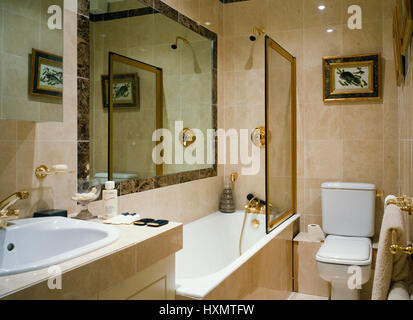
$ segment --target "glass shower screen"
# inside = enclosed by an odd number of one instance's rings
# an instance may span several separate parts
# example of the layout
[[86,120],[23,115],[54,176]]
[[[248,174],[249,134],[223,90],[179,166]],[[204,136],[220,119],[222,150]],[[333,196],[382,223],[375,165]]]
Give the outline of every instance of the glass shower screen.
[[296,213],[296,59],[267,35],[265,43],[266,49],[266,166],[266,201],[267,205],[266,216],[266,225],[267,233],[271,232],[275,227],[295,213]]

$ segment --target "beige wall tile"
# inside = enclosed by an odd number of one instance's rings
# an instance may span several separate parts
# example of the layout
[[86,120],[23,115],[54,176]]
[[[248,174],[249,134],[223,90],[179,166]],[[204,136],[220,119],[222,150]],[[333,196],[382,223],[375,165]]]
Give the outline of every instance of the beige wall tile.
[[[321,2],[316,0],[303,0],[304,7],[303,24],[304,28],[315,27],[329,27],[333,25],[343,24],[343,22],[347,17],[343,15],[342,0],[329,0]],[[327,7],[323,10],[319,10],[318,7],[321,3]]]
[[[10,54],[17,55],[26,58],[28,54],[32,52],[32,48],[39,48],[40,22],[31,16],[23,16],[13,13],[8,7],[5,12],[4,29],[4,51]],[[18,24],[19,28],[15,28],[12,26],[17,26]],[[34,3],[34,0],[29,2]],[[40,6],[40,1],[38,3]]]
[[343,176],[343,168],[338,164],[342,163],[343,155],[343,142],[340,140],[308,140],[305,144],[305,164],[304,168],[305,172],[304,175],[307,178],[326,178],[341,179]]
[[348,181],[350,180],[355,181],[375,183],[381,185],[383,177],[383,142],[379,140],[369,140],[371,141],[355,140],[349,141],[345,140],[344,143],[343,154],[344,158],[343,165],[343,177]]
[[317,104],[305,104],[303,108],[304,112],[303,127],[304,125],[304,139],[313,140],[340,140],[343,136],[343,131],[347,129],[345,124],[342,124],[343,114],[344,113],[341,107],[327,105],[321,103]]
[[1,184],[0,191],[0,198],[2,199],[16,191],[16,177],[15,173],[17,168],[16,165],[16,143],[13,141],[0,141],[0,144],[2,152],[0,154],[0,179],[3,183]]
[[[328,27],[334,30],[332,33],[328,33],[326,27],[314,27],[304,28],[303,39],[303,50],[305,54],[303,58],[304,65],[306,68],[322,66],[322,57],[335,56],[340,56],[343,51],[343,25],[336,24]],[[317,76],[321,78],[320,71],[317,71]]]
[[383,104],[373,104],[371,105],[343,106],[342,109],[343,133],[343,138],[347,140],[381,140],[383,137],[383,125],[379,125],[383,123]]
[[268,10],[268,28],[270,32],[277,32],[284,31],[288,30],[301,29],[303,25],[303,17],[305,13],[302,0],[295,0],[289,1],[288,5],[282,0],[270,0]]
[[7,140],[15,140],[17,135],[16,133],[17,131],[16,130],[17,122],[14,120],[3,120],[1,121],[0,122],[0,141]]

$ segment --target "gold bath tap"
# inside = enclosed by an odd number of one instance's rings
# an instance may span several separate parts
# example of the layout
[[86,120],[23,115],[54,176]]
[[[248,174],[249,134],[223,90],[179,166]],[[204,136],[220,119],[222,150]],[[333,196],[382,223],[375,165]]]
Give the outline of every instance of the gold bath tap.
[[0,228],[4,228],[6,227],[9,220],[18,219],[19,215],[19,210],[17,209],[10,209],[11,206],[15,204],[18,200],[27,199],[29,196],[29,192],[25,191],[20,191],[22,192],[17,192],[9,196],[0,202]]
[[[265,202],[255,197],[254,197],[247,203],[249,204],[245,205],[246,213],[259,214],[266,214],[266,207]],[[270,207],[273,205],[269,204],[269,208]]]

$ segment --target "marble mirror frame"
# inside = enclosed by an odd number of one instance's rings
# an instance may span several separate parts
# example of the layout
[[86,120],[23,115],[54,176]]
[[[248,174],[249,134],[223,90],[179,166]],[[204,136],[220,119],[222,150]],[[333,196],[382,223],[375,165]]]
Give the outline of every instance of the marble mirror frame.
[[[90,164],[90,133],[89,129],[90,113],[89,96],[90,98],[90,83],[89,85],[90,73],[89,65],[90,57],[89,37],[90,17],[89,12],[90,4],[90,0],[78,0],[77,29],[77,50],[78,54],[77,61],[78,65],[77,74],[78,110],[78,185],[80,180],[85,179],[89,176]],[[215,163],[211,168],[201,169],[141,179],[133,179],[116,183],[116,188],[119,189],[119,195],[123,195],[150,190],[158,188],[216,176],[217,174],[217,139],[215,136]],[[213,128],[217,130],[217,50],[218,40],[216,34],[167,5],[159,0],[139,0],[158,12],[174,20],[178,23],[203,36],[213,41],[212,90],[212,114]]]

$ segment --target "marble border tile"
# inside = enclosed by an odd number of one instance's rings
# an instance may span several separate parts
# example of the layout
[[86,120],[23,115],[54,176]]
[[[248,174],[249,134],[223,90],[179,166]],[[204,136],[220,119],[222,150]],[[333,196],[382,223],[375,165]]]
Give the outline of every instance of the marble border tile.
[[178,11],[177,11],[166,4],[159,0],[153,0],[153,8],[159,12],[172,19],[178,22]]
[[[109,20],[133,15],[137,15],[144,12],[139,10],[128,10],[114,15],[110,14],[104,15],[90,15],[89,21],[89,11],[85,12],[85,8],[89,8],[89,0],[78,0],[78,108],[78,179],[84,179],[89,176],[90,162],[90,143],[89,122],[90,114],[89,99],[90,95],[89,88],[89,33],[90,21],[96,21]],[[215,164],[210,168],[201,169],[149,178],[128,180],[116,183],[116,187],[119,191],[120,195],[125,195],[188,182],[211,177],[217,176],[217,138],[215,138]],[[181,14],[176,10],[159,0],[138,0],[148,5],[156,12],[161,13],[205,37],[213,41],[213,71],[212,104],[213,126],[217,130],[217,118],[218,114],[217,109],[217,79],[218,39],[217,34],[202,26],[198,23]]]
[[78,181],[78,188],[80,187],[82,179],[88,178],[90,169],[90,136],[89,129],[90,111],[89,100],[90,96],[89,83],[89,59],[89,29],[90,25],[89,16],[90,0],[78,0],[77,31],[77,42],[78,46],[77,50],[78,54],[77,60],[78,68],[77,74],[78,78],[77,80],[78,108],[78,145],[77,149],[78,155],[77,171]]
[[78,47],[77,52],[78,50],[78,77],[89,79],[89,62],[90,58],[89,47],[89,18],[78,14],[78,42],[77,40]]
[[78,14],[87,17],[89,16],[90,2],[90,0],[78,0]]
[[89,119],[90,111],[89,100],[90,84],[88,79],[81,78],[79,77],[77,81],[78,99],[78,141],[87,141],[90,139],[89,126]]
[[78,142],[78,149],[77,147],[78,155],[78,171],[77,176],[78,174],[78,186],[79,186],[81,182],[79,180],[84,179],[85,179],[89,176],[90,166],[89,160],[90,146],[90,142]]

